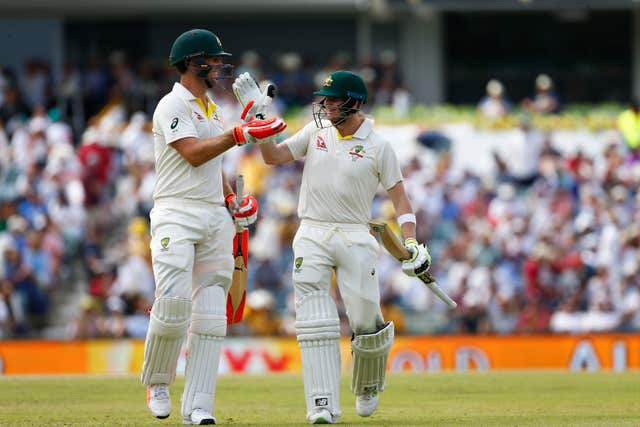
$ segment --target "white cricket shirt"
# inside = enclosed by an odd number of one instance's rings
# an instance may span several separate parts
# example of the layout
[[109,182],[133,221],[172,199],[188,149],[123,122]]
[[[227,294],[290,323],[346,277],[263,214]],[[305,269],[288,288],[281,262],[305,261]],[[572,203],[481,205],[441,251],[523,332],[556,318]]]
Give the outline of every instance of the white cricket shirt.
[[190,199],[223,205],[224,201],[222,185],[221,164],[222,156],[217,157],[197,167],[193,166],[172,147],[171,143],[186,137],[194,137],[202,140],[223,134],[223,128],[216,112],[217,105],[209,99],[207,107],[187,89],[179,83],[175,83],[172,91],[162,98],[155,109],[153,117],[153,129],[156,175],[156,182],[153,194],[154,200],[169,199]]
[[373,130],[374,119],[366,118],[354,135],[342,138],[334,126],[321,129],[316,127],[315,122],[311,122],[293,136],[284,141],[296,160],[306,155],[302,179],[298,212],[299,218],[330,222],[367,224],[371,216],[371,204],[380,183],[386,191],[402,180],[400,165],[390,144]]

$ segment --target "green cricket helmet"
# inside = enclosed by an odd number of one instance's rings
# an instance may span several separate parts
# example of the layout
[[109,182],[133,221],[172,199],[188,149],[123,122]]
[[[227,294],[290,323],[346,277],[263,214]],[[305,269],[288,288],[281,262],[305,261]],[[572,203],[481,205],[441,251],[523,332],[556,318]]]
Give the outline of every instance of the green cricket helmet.
[[182,61],[201,56],[231,56],[231,54],[224,51],[220,39],[213,33],[207,30],[201,29],[192,29],[181,34],[174,42],[170,52],[169,61],[171,65],[176,65]]
[[364,104],[367,100],[368,94],[365,83],[361,77],[351,71],[343,70],[338,70],[340,71],[333,72],[324,82],[320,90],[314,92],[314,95],[321,96],[327,96],[342,99],[352,98],[360,101]]
[[[356,113],[361,109],[355,106],[359,100],[362,104],[366,103],[368,95],[366,86],[362,78],[351,71],[343,70],[339,70],[331,74],[324,82],[320,89],[312,94],[322,97],[331,97],[345,100],[338,108],[342,114],[336,119],[332,120],[332,125],[336,126],[346,121],[349,115]],[[324,122],[327,118],[327,113],[325,105],[325,98],[320,101],[312,104],[312,113],[317,127],[322,128],[326,127]]]

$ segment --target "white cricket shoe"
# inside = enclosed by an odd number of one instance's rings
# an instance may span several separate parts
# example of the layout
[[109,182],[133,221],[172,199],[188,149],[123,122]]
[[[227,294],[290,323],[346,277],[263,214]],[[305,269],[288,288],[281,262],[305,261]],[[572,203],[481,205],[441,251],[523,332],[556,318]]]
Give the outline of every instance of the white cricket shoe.
[[171,402],[167,384],[157,384],[147,387],[147,405],[154,417],[161,419],[165,419],[170,415],[171,409]]
[[334,424],[336,421],[329,410],[325,409],[317,409],[314,413],[308,416],[308,421],[312,424]]
[[373,388],[372,390],[366,392],[362,395],[358,395],[356,399],[356,410],[358,415],[362,417],[366,417],[370,416],[374,413],[377,408],[379,400],[379,394],[377,388]]
[[216,425],[216,420],[214,416],[205,410],[200,408],[195,408],[189,417],[183,419],[183,425]]

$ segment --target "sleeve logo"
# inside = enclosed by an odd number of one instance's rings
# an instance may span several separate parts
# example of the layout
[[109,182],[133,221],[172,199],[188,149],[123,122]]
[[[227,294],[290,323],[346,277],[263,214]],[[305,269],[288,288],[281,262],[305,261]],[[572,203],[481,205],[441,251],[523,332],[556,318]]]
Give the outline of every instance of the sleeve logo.
[[299,257],[295,259],[295,271],[296,273],[300,272],[301,267],[303,263],[303,257]]
[[175,117],[172,121],[170,127],[172,130],[176,128],[178,124],[179,119],[177,118],[179,117]]

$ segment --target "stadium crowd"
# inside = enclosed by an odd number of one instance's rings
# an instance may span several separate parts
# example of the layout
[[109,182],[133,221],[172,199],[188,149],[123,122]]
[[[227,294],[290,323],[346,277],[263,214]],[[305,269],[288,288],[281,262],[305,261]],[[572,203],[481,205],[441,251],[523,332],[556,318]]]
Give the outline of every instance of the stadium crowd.
[[[172,70],[144,61],[134,65],[116,51],[105,65],[92,61],[85,69],[69,64],[56,82],[47,64],[33,60],[21,70],[0,69],[0,338],[43,337],[74,338],[113,337],[144,337],[148,321],[146,311],[153,302],[154,284],[150,264],[148,219],[155,177],[149,114],[176,78]],[[530,167],[526,173],[515,173],[509,161],[496,154],[491,174],[454,173],[450,149],[419,146],[402,169],[418,218],[418,240],[428,242],[434,261],[432,270],[439,282],[456,300],[460,308],[451,312],[417,280],[403,275],[397,262],[384,253],[379,262],[384,315],[395,322],[398,333],[495,333],[640,331],[640,162],[619,138],[603,148],[602,155],[564,154],[545,134],[524,121],[520,129],[528,144]],[[246,190],[260,199],[260,217],[251,231],[246,321],[229,329],[232,335],[293,335],[292,240],[298,224],[296,214],[301,165],[294,163],[277,168],[264,165],[257,149],[241,148],[226,153],[224,166],[230,178],[239,170],[245,175]],[[275,107],[282,113],[307,106],[314,87],[329,71],[352,66],[347,55],[339,54],[324,66],[308,63],[296,53],[283,54],[274,65],[264,64],[255,52],[246,52],[235,70],[273,81],[280,88]],[[377,61],[357,66],[370,86],[374,105],[406,105],[407,99],[392,52],[384,54]],[[538,113],[553,113],[557,108],[557,98],[550,99],[550,77],[536,80],[544,98],[523,101],[523,109]],[[498,81],[491,81],[487,87],[488,97],[478,107],[489,118],[512,108],[495,100],[505,92]],[[238,122],[239,111],[230,90],[216,90],[214,98],[228,127]],[[381,195],[375,200],[373,217],[393,218],[390,202]],[[426,156],[434,160],[433,167],[424,167]]]

